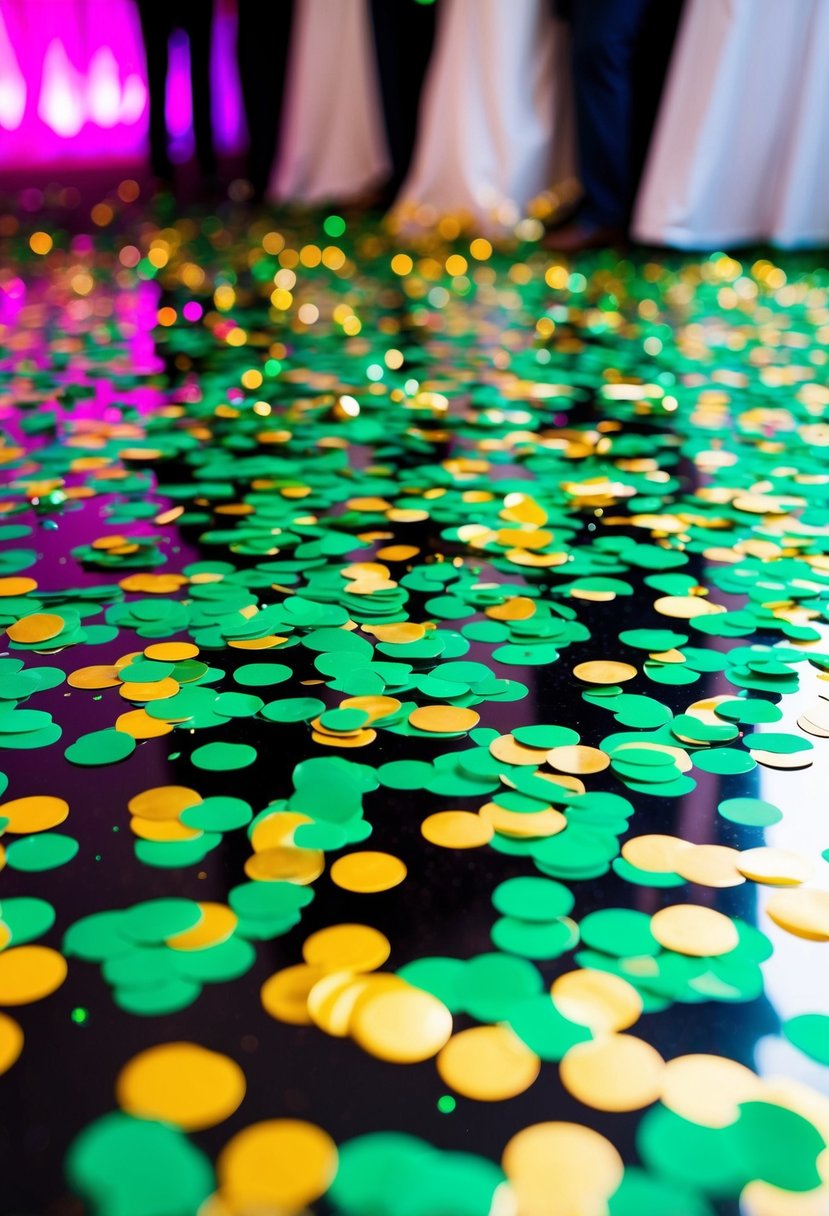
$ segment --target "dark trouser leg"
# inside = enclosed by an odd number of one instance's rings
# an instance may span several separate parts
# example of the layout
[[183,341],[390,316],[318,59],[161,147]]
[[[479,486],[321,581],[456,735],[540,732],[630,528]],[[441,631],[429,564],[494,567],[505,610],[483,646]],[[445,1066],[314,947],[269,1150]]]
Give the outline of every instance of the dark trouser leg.
[[572,51],[580,177],[585,191],[581,217],[586,223],[605,228],[624,228],[629,220],[633,199],[634,54],[652,0],[574,0],[572,10]]
[[396,193],[408,170],[415,142],[419,105],[423,82],[434,42],[436,4],[418,4],[413,0],[372,0],[371,12],[385,124],[392,165],[392,174],[387,188],[390,193]]
[[189,38],[193,121],[197,160],[204,176],[212,176],[216,170],[216,160],[213,141],[211,103],[210,56],[213,19],[213,0],[193,0],[182,6],[182,25]]
[[293,0],[239,0],[237,54],[249,136],[248,175],[256,197],[261,197],[266,189],[275,153],[281,118],[288,53],[290,43],[294,5]]
[[146,57],[149,101],[149,124],[150,156],[153,173],[160,178],[169,178],[173,172],[168,151],[168,138],[165,113],[166,85],[168,66],[168,42],[173,27],[169,12],[162,6],[142,2],[139,8]]

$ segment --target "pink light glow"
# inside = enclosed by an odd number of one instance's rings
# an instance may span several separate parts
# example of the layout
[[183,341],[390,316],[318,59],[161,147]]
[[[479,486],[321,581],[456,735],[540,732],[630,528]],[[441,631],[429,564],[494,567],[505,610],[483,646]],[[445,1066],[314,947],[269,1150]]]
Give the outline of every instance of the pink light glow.
[[15,131],[20,125],[25,111],[27,94],[26,83],[16,58],[3,17],[0,11],[0,127]]
[[[0,168],[85,162],[93,164],[107,158],[127,162],[145,159],[148,121],[146,70],[139,18],[133,0],[0,0]],[[235,12],[230,0],[217,0],[211,60],[215,141],[220,153],[236,152],[244,148],[245,136],[241,92],[235,58]],[[174,160],[185,160],[193,149],[189,71],[189,48],[185,37],[172,40],[167,105]]]

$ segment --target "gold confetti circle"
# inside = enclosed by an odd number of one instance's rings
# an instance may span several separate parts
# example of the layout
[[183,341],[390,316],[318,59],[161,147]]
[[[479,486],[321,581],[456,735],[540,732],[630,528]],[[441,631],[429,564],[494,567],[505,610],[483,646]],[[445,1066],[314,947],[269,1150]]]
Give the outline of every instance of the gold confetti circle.
[[203,917],[196,925],[189,929],[166,939],[166,945],[170,948],[181,951],[201,950],[218,944],[230,938],[238,922],[238,917],[228,906],[215,902],[198,902]]
[[554,1004],[561,1014],[569,1020],[588,1027],[596,1034],[623,1030],[634,1024],[641,1015],[643,1007],[642,998],[636,988],[621,977],[608,972],[588,969],[582,969],[565,973],[557,978],[552,985],[551,994]]
[[596,1216],[606,1210],[606,1201],[618,1188],[624,1173],[624,1165],[616,1149],[604,1136],[590,1128],[567,1122],[546,1122],[525,1127],[509,1141],[504,1151],[502,1165],[514,1193],[521,1216],[551,1216],[551,1197],[555,1196],[556,1210],[564,1216]]
[[446,705],[420,706],[410,714],[408,720],[410,724],[420,730],[436,733],[446,734],[464,732],[473,729],[479,721],[479,714],[471,709]]
[[61,798],[45,795],[31,795],[0,804],[0,818],[8,818],[9,822],[6,829],[9,833],[36,833],[55,827],[66,820],[69,812],[69,804]]
[[688,620],[701,616],[727,611],[722,605],[713,603],[702,596],[662,596],[654,602],[654,607],[657,612],[670,618]]
[[131,798],[128,803],[128,809],[132,815],[143,819],[162,820],[175,820],[183,810],[201,803],[203,797],[196,791],[184,786],[170,785],[150,788]]
[[692,845],[677,854],[676,872],[687,881],[714,888],[725,888],[743,884],[745,879],[738,864],[740,857],[739,851],[729,847],[717,845]]
[[331,866],[330,875],[333,882],[343,889],[358,893],[374,893],[389,890],[404,881],[407,871],[405,864],[397,857],[383,852],[363,851],[341,856]]
[[756,882],[774,886],[796,886],[811,879],[814,873],[814,867],[811,861],[797,852],[769,847],[759,847],[741,852],[736,865],[741,874]]
[[284,847],[273,847],[257,852],[246,861],[244,867],[246,876],[255,881],[288,881],[298,885],[308,885],[321,875],[324,869],[324,853],[318,850]]
[[432,994],[399,981],[394,985],[376,990],[371,983],[355,1002],[350,1020],[350,1030],[353,1038],[364,1050],[381,1059],[397,1063],[413,1063],[432,1058],[441,1050],[450,1038],[453,1026],[452,1015],[445,1005]]
[[489,746],[489,751],[495,758],[508,764],[519,765],[532,765],[537,766],[543,763],[547,757],[547,749],[541,749],[526,746],[520,743],[510,734],[506,734],[492,741]]
[[118,676],[118,670],[115,666],[99,665],[94,665],[77,669],[68,675],[67,682],[70,687],[81,689],[96,690],[118,686],[121,682]]
[[638,674],[637,668],[630,664],[611,660],[598,660],[580,663],[573,668],[573,673],[579,680],[598,685],[613,685],[626,682],[634,678]]
[[344,971],[363,972],[372,971],[381,966],[389,956],[391,949],[388,939],[376,929],[360,924],[345,923],[327,927],[314,933],[307,938],[303,946],[303,958],[310,966],[318,966],[327,971]]
[[748,1068],[732,1059],[708,1054],[692,1054],[674,1058],[666,1063],[662,1078],[661,1101],[677,1114],[695,1123],[712,1128],[721,1128],[732,1124],[739,1116],[739,1103],[762,1099],[763,1084],[759,1077]]
[[481,807],[477,814],[496,831],[504,835],[519,839],[524,838],[544,838],[557,834],[565,829],[567,825],[566,817],[560,812],[551,808],[537,812],[512,812],[492,802]]
[[659,1099],[664,1061],[655,1048],[640,1038],[619,1034],[610,1034],[593,1040],[576,1044],[567,1051],[560,1064],[560,1074],[563,1085],[570,1093],[584,1104],[599,1110],[620,1112],[640,1109]]
[[553,767],[564,773],[583,775],[595,773],[602,771],[610,765],[610,759],[608,755],[599,749],[585,745],[576,744],[556,747],[547,752],[547,761]]
[[652,934],[664,948],[683,954],[698,957],[720,955],[734,949],[739,943],[737,929],[729,918],[711,908],[689,904],[678,904],[661,909],[652,916],[650,925]]
[[681,854],[693,847],[688,841],[671,835],[659,834],[646,834],[627,840],[622,847],[622,856],[632,865],[647,872],[660,873],[675,873]]
[[0,1013],[0,1075],[9,1070],[18,1059],[22,1051],[24,1040],[23,1031],[17,1022],[6,1014]]
[[8,636],[12,641],[25,644],[35,644],[51,640],[59,635],[64,630],[64,619],[56,614],[42,613],[34,613],[7,627],[6,632]]
[[0,1005],[24,1005],[44,998],[58,989],[66,978],[67,964],[63,956],[53,949],[37,945],[23,945],[0,953]]
[[464,1030],[453,1036],[442,1049],[437,1059],[438,1072],[444,1082],[463,1096],[480,1101],[501,1101],[523,1092],[533,1084],[540,1072],[540,1059],[509,1027],[502,1025],[486,1025]]
[[150,1048],[133,1057],[120,1072],[116,1084],[116,1099],[123,1110],[136,1117],[170,1123],[187,1131],[199,1130],[216,1124],[229,1117],[241,1104],[246,1088],[245,1076],[240,1067],[230,1058],[190,1042],[172,1042]]
[[35,579],[23,576],[10,576],[0,578],[0,597],[12,597],[23,596],[32,591],[37,589],[38,584]]
[[421,834],[431,843],[445,848],[464,849],[481,847],[490,841],[494,833],[492,825],[475,813],[458,810],[451,810],[436,813],[427,817],[421,824]]
[[260,999],[266,1012],[279,1021],[294,1025],[312,1025],[312,1020],[308,1011],[308,1001],[309,995],[314,986],[325,974],[325,970],[319,966],[312,966],[302,963],[285,968],[271,976],[263,985],[260,991]]
[[157,719],[150,717],[142,707],[120,714],[115,723],[115,729],[136,739],[143,739],[161,737],[172,732],[173,726],[171,722]]
[[792,890],[779,892],[769,899],[765,909],[767,914],[777,925],[798,937],[816,941],[829,941],[829,891],[817,889],[798,888]]
[[159,642],[147,646],[143,653],[149,659],[170,662],[181,662],[196,657],[199,653],[199,647],[191,643],[181,642]]
[[217,1162],[217,1175],[220,1188],[236,1208],[261,1206],[271,1210],[294,1212],[317,1200],[329,1187],[336,1173],[338,1156],[336,1146],[329,1135],[315,1124],[293,1119],[276,1119],[253,1124],[236,1134],[220,1153]]

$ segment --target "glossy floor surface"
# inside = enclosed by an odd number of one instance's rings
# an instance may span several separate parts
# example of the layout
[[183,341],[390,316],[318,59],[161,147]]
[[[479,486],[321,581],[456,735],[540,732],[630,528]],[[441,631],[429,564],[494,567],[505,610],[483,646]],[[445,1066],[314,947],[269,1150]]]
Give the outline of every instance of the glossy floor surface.
[[8,1212],[116,1216],[282,1216],[307,1210],[351,1216],[666,1216],[819,1216],[829,1210],[829,1060],[827,752],[829,735],[828,278],[817,255],[680,258],[659,253],[555,262],[532,240],[504,251],[451,233],[413,250],[369,222],[224,213],[162,217],[115,198],[93,213],[89,235],[68,236],[52,213],[0,219],[0,625],[0,760],[6,867],[0,877],[0,1174]]

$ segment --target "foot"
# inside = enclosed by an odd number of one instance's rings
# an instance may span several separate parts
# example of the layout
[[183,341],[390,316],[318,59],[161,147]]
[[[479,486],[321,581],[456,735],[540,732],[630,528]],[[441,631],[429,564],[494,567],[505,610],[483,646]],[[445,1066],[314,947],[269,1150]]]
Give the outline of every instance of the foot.
[[573,221],[554,231],[547,234],[542,243],[544,248],[553,251],[565,253],[575,253],[592,249],[623,246],[626,242],[626,232],[620,228],[593,224],[583,221]]

